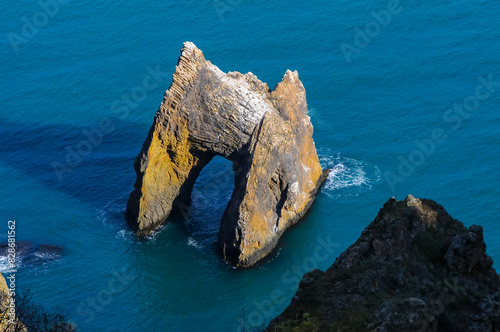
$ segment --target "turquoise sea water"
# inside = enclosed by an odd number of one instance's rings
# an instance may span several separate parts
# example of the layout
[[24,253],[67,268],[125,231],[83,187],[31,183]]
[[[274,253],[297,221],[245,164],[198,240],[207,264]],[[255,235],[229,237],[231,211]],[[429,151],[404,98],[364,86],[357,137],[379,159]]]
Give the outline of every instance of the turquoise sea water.
[[[488,251],[499,269],[500,255],[499,190],[500,146],[500,72],[500,4],[495,1],[334,1],[151,1],[147,2],[65,1],[46,7],[51,16],[44,14],[42,3],[23,1],[4,5],[1,16],[0,173],[0,234],[6,242],[8,220],[16,219],[17,240],[64,247],[61,255],[40,255],[39,260],[19,263],[16,287],[32,289],[34,301],[48,307],[58,306],[85,331],[230,331],[262,326],[284,309],[295,292],[300,277],[311,268],[328,268],[340,253],[353,243],[391,195],[403,200],[407,194],[434,199],[468,227],[474,223],[483,225]],[[133,162],[142,145],[164,93],[169,85],[183,41],[193,41],[209,60],[225,71],[252,72],[273,87],[288,69],[297,70],[307,90],[315,143],[324,166],[334,170],[307,218],[286,233],[269,259],[248,270],[235,270],[225,265],[215,251],[218,224],[232,189],[231,163],[217,157],[203,172],[196,185],[188,222],[178,216],[148,240],[137,240],[124,223],[125,204],[135,180]],[[153,72],[156,79],[143,90],[145,77]],[[57,177],[53,165],[67,166]],[[71,153],[78,150],[86,154],[80,159]],[[3,259],[0,272],[8,269]],[[86,143],[90,134],[95,144]]]

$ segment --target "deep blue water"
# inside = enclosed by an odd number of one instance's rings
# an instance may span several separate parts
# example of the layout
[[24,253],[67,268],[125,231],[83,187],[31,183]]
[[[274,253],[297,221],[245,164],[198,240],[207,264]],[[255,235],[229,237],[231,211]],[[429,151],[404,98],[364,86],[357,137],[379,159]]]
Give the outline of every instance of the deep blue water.
[[[496,1],[367,1],[186,1],[112,2],[98,1],[64,1],[51,11],[54,17],[44,16],[40,3],[24,1],[5,4],[1,16],[0,173],[0,234],[5,242],[8,219],[16,219],[17,240],[63,247],[63,255],[20,264],[17,275],[17,287],[31,289],[36,302],[48,307],[58,306],[85,331],[181,331],[240,330],[265,324],[287,306],[301,275],[315,267],[325,269],[333,263],[336,256],[354,242],[390,196],[403,199],[409,194],[436,200],[465,225],[482,224],[488,251],[499,269],[500,255],[499,190],[500,144],[500,50],[500,4]],[[235,270],[225,265],[215,251],[218,224],[232,189],[232,166],[222,158],[215,159],[203,172],[193,192],[193,205],[187,222],[178,216],[148,240],[137,240],[124,222],[125,204],[136,178],[132,166],[169,84],[183,41],[193,41],[213,63],[225,71],[252,72],[273,87],[288,69],[298,70],[307,91],[315,142],[324,166],[335,168],[308,217],[285,234],[270,259],[249,270]],[[139,90],[150,71],[156,71],[157,85],[125,106],[127,96]],[[52,166],[72,163],[58,178]],[[95,145],[86,145],[84,132],[93,133]],[[387,11],[389,6],[393,13],[380,15],[378,24],[371,12]],[[80,161],[69,150],[88,151]],[[101,122],[107,126],[102,138],[96,134]],[[5,260],[0,271],[6,271]]]

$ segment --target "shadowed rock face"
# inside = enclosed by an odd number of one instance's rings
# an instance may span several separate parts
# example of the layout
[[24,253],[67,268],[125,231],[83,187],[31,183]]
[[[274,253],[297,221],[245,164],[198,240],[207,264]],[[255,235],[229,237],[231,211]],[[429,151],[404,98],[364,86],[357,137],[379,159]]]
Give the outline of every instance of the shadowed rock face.
[[308,115],[305,90],[296,72],[287,71],[282,81],[272,90],[251,73],[243,74],[236,72],[225,73],[205,59],[202,53],[193,43],[185,42],[173,78],[172,84],[165,94],[163,101],[155,116],[154,123],[135,163],[137,179],[127,205],[127,220],[138,235],[146,235],[162,224],[176,207],[183,209],[189,205],[193,186],[200,172],[214,156],[219,155],[232,161],[235,174],[235,190],[222,218],[219,234],[218,247],[227,263],[237,266],[250,266],[270,252],[283,232],[291,225],[295,223],[307,212],[328,172],[321,169],[312,137],[313,129]]
[[325,272],[316,269],[305,275],[299,285],[299,289],[288,308],[278,317],[271,322],[266,331],[486,331],[500,331],[500,278],[492,266],[493,261],[486,253],[482,227],[474,225],[468,229],[460,222],[449,215],[443,207],[430,200],[413,198],[410,194],[404,201],[397,201],[392,197],[384,206],[375,219],[362,233],[359,239],[336,259],[335,263]]

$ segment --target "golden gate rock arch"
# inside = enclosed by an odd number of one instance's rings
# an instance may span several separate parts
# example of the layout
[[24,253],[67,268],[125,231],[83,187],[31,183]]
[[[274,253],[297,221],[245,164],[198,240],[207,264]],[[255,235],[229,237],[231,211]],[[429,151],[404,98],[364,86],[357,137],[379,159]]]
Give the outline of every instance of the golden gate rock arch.
[[232,265],[245,267],[252,265],[271,251],[285,230],[300,219],[307,212],[328,172],[321,168],[312,136],[313,128],[308,116],[305,90],[296,72],[287,71],[280,83],[272,90],[251,73],[243,74],[236,72],[225,73],[205,59],[202,52],[192,43],[185,42],[173,78],[172,84],[166,92],[143,147],[134,164],[137,175],[136,183],[128,201],[126,216],[129,224],[138,235],[146,235],[165,222],[172,210],[181,204],[188,205],[190,201],[191,191],[200,172],[216,154],[232,160],[235,171],[235,189],[222,218],[219,232],[218,247],[224,259]]

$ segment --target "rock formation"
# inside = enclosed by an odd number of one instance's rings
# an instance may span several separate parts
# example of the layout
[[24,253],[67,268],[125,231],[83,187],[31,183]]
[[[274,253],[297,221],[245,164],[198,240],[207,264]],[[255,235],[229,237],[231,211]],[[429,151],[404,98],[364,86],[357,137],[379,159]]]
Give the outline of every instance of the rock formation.
[[218,243],[219,250],[227,262],[235,266],[250,266],[270,252],[284,231],[302,217],[313,203],[316,194],[328,172],[321,169],[312,137],[313,129],[308,115],[305,90],[296,72],[287,71],[282,81],[272,90],[251,73],[243,74],[236,72],[225,73],[205,59],[201,51],[193,43],[185,42],[173,78],[172,84],[165,95],[143,147],[134,164],[137,175],[137,179],[127,205],[127,220],[138,235],[146,235],[161,225],[175,208],[189,206],[192,188],[201,171],[216,154],[232,161],[235,174],[235,189],[221,221]]
[[9,289],[8,289],[5,278],[0,273],[0,331],[8,331],[9,325],[9,320],[11,317],[9,316],[9,312],[7,307],[10,303]]
[[[8,275],[5,279],[0,273],[0,331],[5,332],[51,331],[66,332],[72,332],[79,331],[78,327],[73,323],[69,321],[57,310],[53,310],[47,311],[41,306],[31,302],[32,296],[29,290],[24,289],[20,291],[19,288],[12,284],[13,280]],[[6,279],[9,281],[10,289],[7,285]]]
[[0,331],[7,332],[27,332],[28,330],[24,324],[19,319],[16,315],[18,311],[14,310],[15,303],[14,299],[14,295],[10,293],[6,280],[2,274],[0,274]]
[[486,331],[500,331],[500,278],[492,267],[493,260],[486,254],[482,228],[474,225],[467,229],[458,220],[454,219],[439,205],[432,201],[409,196],[403,201],[396,201],[393,197],[385,204],[374,221],[363,231],[359,239],[336,259],[335,263],[325,272],[316,269],[305,275],[299,285],[299,289],[288,308],[278,317],[271,322],[266,331]]

